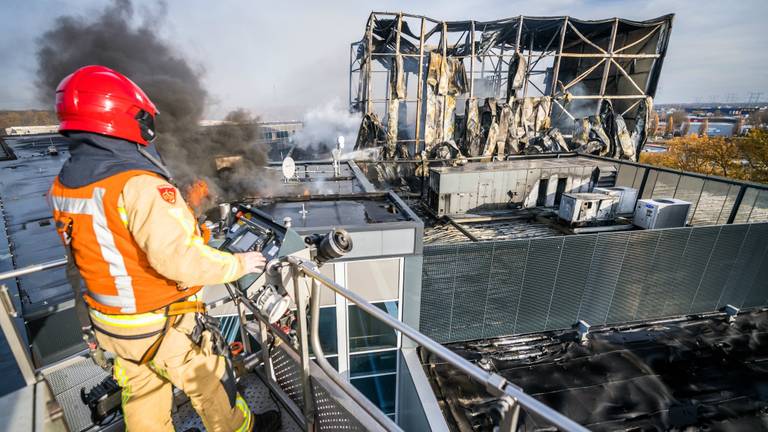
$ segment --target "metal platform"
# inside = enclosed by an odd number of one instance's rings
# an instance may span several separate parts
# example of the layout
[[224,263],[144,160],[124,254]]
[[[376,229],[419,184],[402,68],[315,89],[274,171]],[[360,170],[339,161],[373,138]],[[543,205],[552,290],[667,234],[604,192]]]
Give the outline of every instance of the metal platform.
[[[89,408],[83,403],[80,397],[80,389],[84,387],[88,390],[100,382],[106,377],[107,373],[87,358],[80,358],[69,365],[45,375],[56,398],[62,408],[67,424],[72,432],[90,430],[94,425],[91,420]],[[290,432],[297,432],[302,430],[290,415],[271,397],[268,389],[256,374],[249,374],[240,379],[238,386],[242,395],[246,400],[253,413],[257,415],[265,411],[279,408],[281,412],[282,426],[281,431]],[[204,427],[201,420],[186,397],[181,393],[177,399],[179,404],[173,414],[173,423],[176,430],[183,431],[194,428],[204,431]],[[123,419],[116,418],[114,423],[121,424]]]

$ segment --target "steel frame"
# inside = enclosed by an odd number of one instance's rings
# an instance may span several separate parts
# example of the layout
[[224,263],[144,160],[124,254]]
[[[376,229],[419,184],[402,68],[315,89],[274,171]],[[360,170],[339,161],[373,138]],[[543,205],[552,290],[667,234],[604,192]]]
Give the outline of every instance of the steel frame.
[[[373,76],[377,73],[389,72],[389,68],[373,71],[374,58],[399,56],[418,59],[416,99],[403,99],[404,104],[415,104],[415,125],[412,139],[397,140],[398,144],[415,143],[415,154],[424,149],[423,96],[425,57],[430,51],[439,50],[444,56],[450,51],[454,53],[465,47],[463,54],[450,56],[461,59],[475,59],[469,63],[468,97],[476,97],[475,78],[489,78],[497,96],[504,87],[511,56],[521,54],[528,60],[522,97],[529,97],[529,86],[543,96],[551,96],[554,103],[550,108],[550,116],[555,105],[572,120],[577,116],[568,110],[567,101],[576,100],[598,101],[604,99],[634,101],[622,114],[626,114],[648,96],[654,96],[655,88],[650,88],[654,69],[660,67],[663,59],[666,42],[657,44],[663,45],[662,52],[648,53],[627,53],[630,49],[649,42],[653,36],[671,28],[671,16],[661,17],[652,21],[633,24],[648,30],[632,43],[617,45],[620,24],[627,21],[617,18],[593,23],[612,23],[607,50],[599,45],[591,35],[585,35],[574,22],[585,23],[567,16],[557,17],[531,17],[521,16],[488,22],[474,20],[458,22],[439,21],[425,16],[399,12],[372,12],[368,19],[364,38],[350,45],[349,105],[353,109],[362,109],[366,114],[375,112],[374,104],[388,104],[391,96],[387,88],[385,99],[374,98]],[[496,42],[482,52],[477,52],[477,33],[482,34],[489,26],[500,23],[508,24],[516,22],[517,32],[514,43]],[[375,25],[385,19],[396,22],[394,52],[374,53],[373,38]],[[526,24],[544,20],[561,20],[560,29],[551,36],[544,49],[538,50],[534,44],[537,29],[526,29]],[[401,44],[403,23],[406,18],[421,21],[418,36],[418,53],[401,52]],[[598,61],[567,83],[560,82],[561,64],[564,58],[579,59],[579,71],[582,58]],[[643,59],[653,59],[654,63],[645,84],[639,83],[619,61],[636,61]],[[602,67],[599,91],[592,94],[565,94],[568,90],[580,83]],[[630,94],[608,94],[607,89],[612,77],[626,80],[634,91]],[[532,78],[544,74],[550,90],[539,88]],[[552,58],[552,67],[541,70],[536,67],[544,58]],[[591,47],[595,52],[574,52],[570,50],[575,45]],[[566,35],[575,35],[579,44],[566,45]],[[358,74],[358,92],[353,92],[354,73]],[[437,45],[427,43],[434,36],[440,36]],[[447,37],[457,34],[458,38],[451,44]],[[355,51],[362,49],[363,57],[354,56]],[[475,67],[476,61],[482,65],[479,72]],[[433,24],[432,29],[427,30],[426,23]],[[486,71],[486,63],[490,63],[491,69]]]

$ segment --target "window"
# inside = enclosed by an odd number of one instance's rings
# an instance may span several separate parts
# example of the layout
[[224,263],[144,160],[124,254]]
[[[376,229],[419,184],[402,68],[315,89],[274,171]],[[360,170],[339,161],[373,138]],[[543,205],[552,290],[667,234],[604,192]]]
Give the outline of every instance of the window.
[[[322,307],[319,312],[319,335],[321,347],[329,363],[337,370],[339,370],[338,357],[337,321],[335,307]],[[314,356],[311,344],[309,347],[310,352],[310,356]]]
[[347,284],[350,289],[360,294],[367,300],[371,302],[389,300],[398,298],[399,276],[399,270],[400,263],[399,259],[387,259],[381,260],[351,262],[347,264],[347,269],[348,279]]
[[[395,330],[361,310],[355,305],[348,306],[348,320],[349,352],[355,352],[377,350],[397,347],[397,336]],[[373,304],[378,308],[393,317],[398,318],[398,305],[396,301],[391,301]]]
[[387,375],[381,375],[363,378],[352,379],[351,383],[372,402],[378,406],[385,414],[389,415],[395,413],[396,381],[396,374],[389,374]]
[[[338,354],[337,331],[336,307],[325,307],[319,309],[319,335],[321,348],[326,356]],[[310,345],[310,354],[312,354],[311,347]]]
[[371,353],[357,354],[350,355],[349,367],[350,377],[353,378],[378,374],[395,373],[397,369],[397,350]]

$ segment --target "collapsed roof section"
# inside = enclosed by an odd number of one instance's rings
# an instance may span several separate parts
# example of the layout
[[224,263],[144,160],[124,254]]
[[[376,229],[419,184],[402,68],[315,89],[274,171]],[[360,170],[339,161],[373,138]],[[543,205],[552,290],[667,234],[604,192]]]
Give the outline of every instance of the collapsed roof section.
[[381,146],[383,158],[407,158],[425,151],[434,158],[496,157],[500,159],[512,154],[529,154],[577,150],[589,153],[634,160],[645,143],[648,121],[669,39],[673,14],[646,21],[633,21],[616,18],[597,21],[588,21],[567,17],[517,17],[492,21],[438,21],[427,17],[402,13],[375,12],[370,15],[363,39],[350,45],[350,107],[364,114],[356,148]]

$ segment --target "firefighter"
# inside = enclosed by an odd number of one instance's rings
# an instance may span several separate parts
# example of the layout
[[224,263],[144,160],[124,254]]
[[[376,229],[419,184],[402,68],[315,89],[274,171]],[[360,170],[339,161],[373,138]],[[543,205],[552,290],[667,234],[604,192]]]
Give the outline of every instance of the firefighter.
[[[276,410],[254,416],[238,391],[231,368],[224,355],[227,347],[205,313],[205,306],[200,300],[202,285],[230,282],[264,267],[264,257],[256,252],[229,254],[207,246],[191,211],[175,186],[154,145],[156,107],[139,87],[118,72],[102,66],[85,66],[63,79],[56,90],[56,107],[60,132],[71,140],[70,155],[53,184],[50,193],[56,227],[70,253],[71,269],[77,270],[85,283],[83,296],[97,344],[105,350],[114,353],[113,375],[122,389],[122,406],[127,430],[171,430],[172,385],[187,393],[207,431],[270,431],[279,428],[280,418]],[[71,277],[77,287],[81,278]]]

